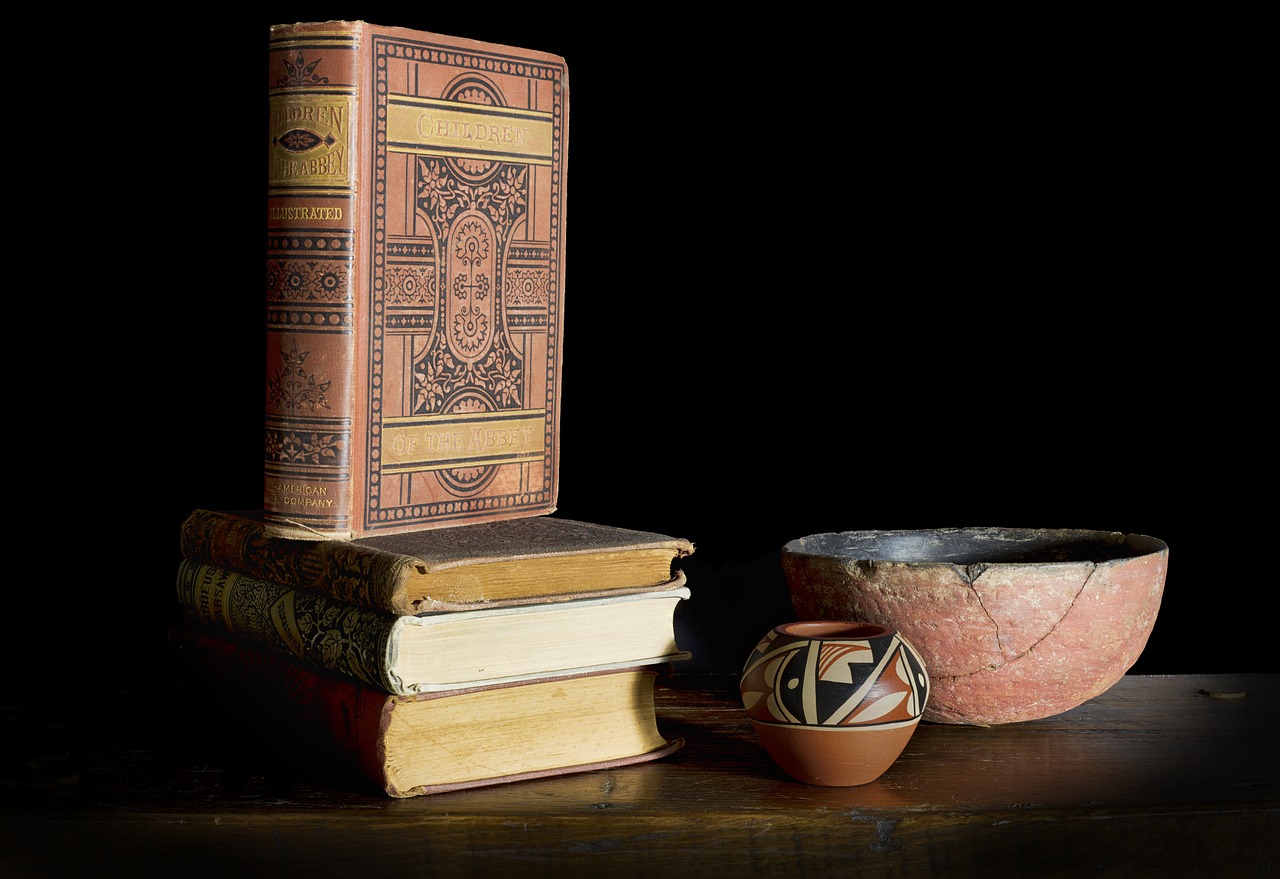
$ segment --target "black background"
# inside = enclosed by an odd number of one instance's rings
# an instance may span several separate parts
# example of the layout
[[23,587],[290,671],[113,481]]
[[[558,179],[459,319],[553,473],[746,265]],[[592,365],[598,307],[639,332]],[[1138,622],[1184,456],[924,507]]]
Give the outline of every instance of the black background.
[[[698,547],[686,566],[693,595],[680,614],[691,670],[736,670],[759,634],[790,615],[777,552],[785,541],[817,531],[983,525],[1121,530],[1160,537],[1171,547],[1165,600],[1137,673],[1277,671],[1266,633],[1271,551],[1270,328],[1258,309],[1271,295],[1241,271],[1261,240],[1230,202],[1249,188],[1248,140],[1211,81],[1202,39],[1187,22],[851,18],[839,24],[806,15],[694,22],[661,7],[551,25],[537,12],[493,17],[437,7],[333,9],[333,14],[554,51],[567,58],[571,81],[560,515],[688,536]],[[45,546],[28,598],[79,634],[70,646],[13,661],[13,675],[39,692],[61,676],[146,688],[163,664],[182,518],[192,509],[260,506],[267,26],[275,22],[328,17],[328,10],[270,5],[262,15],[148,25],[114,20],[83,36],[54,93],[37,101],[49,122],[31,129],[51,141],[49,191],[30,208],[56,234],[29,333],[49,342],[65,373],[54,393],[30,380],[32,414],[59,400],[42,442],[13,476],[48,501],[21,542]],[[27,633],[42,638],[61,628],[45,615]],[[66,336],[40,329],[70,323]]]

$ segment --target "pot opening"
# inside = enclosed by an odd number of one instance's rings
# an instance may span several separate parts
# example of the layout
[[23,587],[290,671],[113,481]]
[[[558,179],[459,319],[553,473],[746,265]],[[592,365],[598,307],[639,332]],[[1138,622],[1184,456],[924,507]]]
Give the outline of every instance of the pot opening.
[[782,634],[821,640],[848,640],[881,637],[892,633],[891,629],[880,625],[858,621],[799,621],[778,626],[777,631]]

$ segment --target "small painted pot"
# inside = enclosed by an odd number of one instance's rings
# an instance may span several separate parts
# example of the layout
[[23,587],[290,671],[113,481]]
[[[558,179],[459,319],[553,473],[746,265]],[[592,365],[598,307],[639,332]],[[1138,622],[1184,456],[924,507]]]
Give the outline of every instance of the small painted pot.
[[763,636],[747,660],[739,682],[743,704],[768,753],[780,767],[799,782],[829,786],[850,786],[868,783],[879,777],[897,760],[918,725],[928,699],[929,679],[921,657],[901,635],[887,627],[863,622],[801,621],[777,626]]

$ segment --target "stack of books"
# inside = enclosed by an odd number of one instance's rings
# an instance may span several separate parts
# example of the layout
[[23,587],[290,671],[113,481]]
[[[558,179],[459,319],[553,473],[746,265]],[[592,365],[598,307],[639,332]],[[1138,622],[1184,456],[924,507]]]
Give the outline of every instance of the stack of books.
[[654,684],[667,663],[689,657],[676,643],[675,607],[690,594],[677,562],[694,550],[688,540],[547,516],[344,541],[303,541],[270,535],[261,512],[194,511],[183,524],[177,594],[183,622],[171,635],[177,653],[196,679],[232,696],[258,741],[275,740],[280,750],[364,777],[392,796],[407,796],[655,759],[681,746],[661,736],[654,711]]
[[657,729],[654,682],[668,662],[689,656],[676,645],[675,610],[690,595],[678,562],[694,549],[687,540],[558,517],[565,207],[570,82],[564,59],[550,53],[353,20],[274,25],[268,39],[269,161],[266,214],[266,336],[263,508],[239,512],[194,510],[183,524],[177,595],[182,617],[171,640],[188,673],[223,694],[241,729],[271,753],[341,768],[393,796],[407,796],[651,760],[680,747]]

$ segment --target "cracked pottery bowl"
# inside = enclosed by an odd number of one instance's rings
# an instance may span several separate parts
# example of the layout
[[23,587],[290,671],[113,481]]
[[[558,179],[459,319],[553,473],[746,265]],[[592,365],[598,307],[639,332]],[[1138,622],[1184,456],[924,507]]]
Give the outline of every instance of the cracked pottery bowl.
[[921,530],[833,532],[806,536],[787,543],[782,550],[782,564],[795,613],[803,620],[862,620],[899,631],[921,654],[932,686],[922,720],[941,723],[987,725],[1027,721],[1057,715],[1105,692],[1135,663],[1145,646],[1158,613],[1166,577],[1168,546],[1154,537],[1109,531],[993,528],[954,528]]

